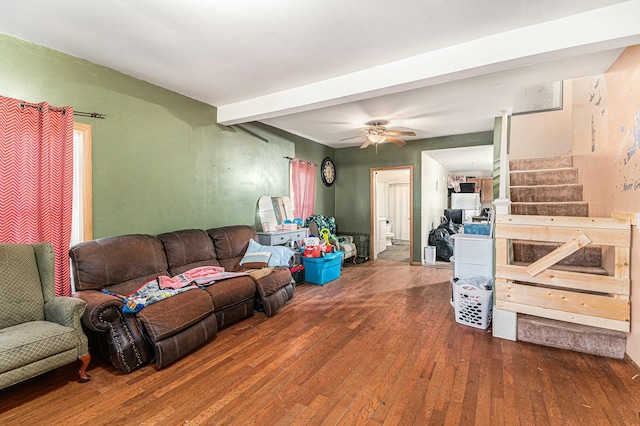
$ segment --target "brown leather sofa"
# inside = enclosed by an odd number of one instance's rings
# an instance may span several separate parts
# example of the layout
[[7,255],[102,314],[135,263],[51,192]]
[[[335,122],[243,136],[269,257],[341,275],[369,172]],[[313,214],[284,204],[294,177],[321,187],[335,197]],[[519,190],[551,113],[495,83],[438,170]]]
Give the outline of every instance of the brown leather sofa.
[[158,369],[167,365],[213,338],[219,329],[253,315],[258,306],[268,317],[274,314],[294,296],[296,286],[287,267],[267,268],[247,275],[223,280],[202,288],[186,291],[147,306],[135,314],[122,312],[123,301],[118,297],[103,293],[102,288],[126,296],[160,275],[174,276],[199,266],[221,266],[232,272],[243,270],[240,264],[251,238],[257,242],[257,233],[249,226],[237,225],[206,230],[190,229],[166,233],[156,236],[140,234],[109,237],[78,244],[70,249],[74,281],[77,292],[73,295],[86,301],[88,306],[81,321],[88,334],[91,350],[98,350],[121,372],[128,373],[154,359]]

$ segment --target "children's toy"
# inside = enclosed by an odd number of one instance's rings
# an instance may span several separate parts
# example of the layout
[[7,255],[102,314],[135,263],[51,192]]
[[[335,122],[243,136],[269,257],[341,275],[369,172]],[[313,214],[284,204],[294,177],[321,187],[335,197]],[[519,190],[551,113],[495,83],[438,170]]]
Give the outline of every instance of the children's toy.
[[330,230],[327,228],[322,228],[320,231],[320,235],[324,240],[326,243],[327,247],[330,247],[331,245],[329,240],[330,236]]
[[303,255],[303,257],[310,258],[317,258],[322,256],[322,251],[320,245],[306,245]]

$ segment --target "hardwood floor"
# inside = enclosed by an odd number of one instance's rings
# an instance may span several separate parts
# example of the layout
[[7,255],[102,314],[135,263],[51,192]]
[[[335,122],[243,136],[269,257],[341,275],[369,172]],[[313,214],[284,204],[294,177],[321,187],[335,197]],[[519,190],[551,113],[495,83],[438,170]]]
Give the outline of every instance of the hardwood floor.
[[341,279],[322,286],[301,284],[293,301],[270,319],[261,314],[220,331],[216,339],[159,372],[151,365],[122,376],[95,355],[89,368],[93,380],[83,384],[75,382],[75,365],[68,366],[0,391],[0,424],[30,425],[127,424],[176,424],[303,425],[311,424],[468,425],[640,425],[640,373],[630,363],[528,344],[492,338],[491,332],[456,324],[449,300],[451,271],[376,260],[344,267]]

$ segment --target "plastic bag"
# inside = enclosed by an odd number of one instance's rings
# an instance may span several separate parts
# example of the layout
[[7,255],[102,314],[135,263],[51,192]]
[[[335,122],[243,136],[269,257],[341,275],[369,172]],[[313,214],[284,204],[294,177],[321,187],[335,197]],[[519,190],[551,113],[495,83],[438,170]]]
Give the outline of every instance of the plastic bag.
[[450,235],[446,229],[441,227],[439,227],[430,231],[428,239],[428,245],[436,247],[436,257],[441,260],[448,261],[453,255],[453,243],[451,239]]

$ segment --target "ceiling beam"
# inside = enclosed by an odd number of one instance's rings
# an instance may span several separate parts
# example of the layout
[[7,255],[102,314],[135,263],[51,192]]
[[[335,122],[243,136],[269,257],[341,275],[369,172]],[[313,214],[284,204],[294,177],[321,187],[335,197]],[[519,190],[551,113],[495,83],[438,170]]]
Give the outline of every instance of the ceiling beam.
[[640,0],[634,0],[543,23],[501,33],[330,79],[218,107],[217,118],[219,124],[229,125],[262,120],[346,103],[511,69],[528,66],[569,57],[574,57],[596,52],[640,44]]

